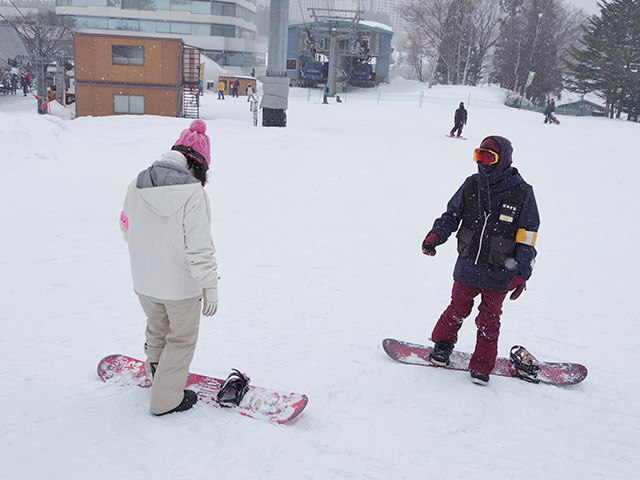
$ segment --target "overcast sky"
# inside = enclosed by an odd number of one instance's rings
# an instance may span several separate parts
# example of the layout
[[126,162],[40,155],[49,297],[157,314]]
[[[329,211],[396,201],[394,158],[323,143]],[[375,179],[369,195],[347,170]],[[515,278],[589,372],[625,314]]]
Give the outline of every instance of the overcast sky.
[[569,4],[578,7],[582,8],[587,14],[591,15],[599,13],[599,8],[597,5],[597,0],[564,0]]

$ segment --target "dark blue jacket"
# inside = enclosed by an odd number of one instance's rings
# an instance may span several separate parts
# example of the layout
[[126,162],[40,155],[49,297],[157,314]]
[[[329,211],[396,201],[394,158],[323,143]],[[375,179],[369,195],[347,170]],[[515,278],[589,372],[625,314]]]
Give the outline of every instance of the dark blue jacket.
[[[501,153],[497,164],[489,166],[478,164],[478,173],[468,177],[448,203],[446,212],[434,222],[431,232],[437,233],[440,238],[438,244],[444,243],[452,233],[458,230],[470,188],[476,183],[473,179],[477,177],[478,195],[480,199],[479,205],[478,218],[483,220],[485,215],[497,211],[510,190],[515,186],[526,182],[516,169],[511,166],[513,149],[508,139],[497,136],[491,136],[500,145]],[[517,242],[515,249],[515,264],[510,268],[493,265],[477,265],[469,259],[459,256],[454,269],[454,278],[458,281],[479,288],[496,291],[507,291],[511,279],[516,275],[529,279],[532,273],[536,252],[535,246]],[[517,221],[518,227],[528,232],[537,232],[539,227],[539,215],[532,187],[525,185],[521,211]]]

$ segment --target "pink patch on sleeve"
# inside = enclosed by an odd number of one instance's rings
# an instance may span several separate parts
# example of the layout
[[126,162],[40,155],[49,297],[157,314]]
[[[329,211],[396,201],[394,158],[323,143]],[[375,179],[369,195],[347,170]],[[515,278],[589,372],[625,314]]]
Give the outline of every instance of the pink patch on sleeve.
[[123,210],[121,213],[120,218],[121,223],[128,231],[129,227],[129,219]]

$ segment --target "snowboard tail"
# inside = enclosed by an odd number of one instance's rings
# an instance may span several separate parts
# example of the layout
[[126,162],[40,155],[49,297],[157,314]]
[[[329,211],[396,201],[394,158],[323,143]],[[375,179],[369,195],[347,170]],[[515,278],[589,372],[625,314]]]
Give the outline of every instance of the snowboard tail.
[[[221,405],[215,400],[225,380],[192,373],[189,373],[185,388],[195,391],[198,396],[198,403],[210,405],[214,407],[236,412],[249,417],[264,420],[275,423],[284,423],[292,420],[301,414],[308,402],[307,396],[303,394],[291,393],[287,394],[266,388],[249,385],[249,389],[238,406]],[[102,380],[129,386],[148,388],[152,387],[152,378],[145,370],[145,362],[128,356],[116,354],[107,356],[100,361],[97,368],[98,375]]]
[[462,140],[466,140],[468,138],[461,136],[452,136],[449,134],[445,134],[446,137],[451,138]]
[[[576,384],[582,382],[586,377],[588,373],[586,366],[574,363],[536,362],[540,369],[537,375],[537,380],[541,383],[563,386]],[[399,362],[409,364],[435,367],[429,360],[429,356],[434,349],[430,347],[387,338],[382,343],[385,352],[393,359]],[[447,367],[436,367],[463,371],[469,371],[469,364],[472,354],[464,352],[454,351],[450,357],[450,363]],[[498,357],[496,361],[496,365],[491,375],[519,378],[510,359]]]

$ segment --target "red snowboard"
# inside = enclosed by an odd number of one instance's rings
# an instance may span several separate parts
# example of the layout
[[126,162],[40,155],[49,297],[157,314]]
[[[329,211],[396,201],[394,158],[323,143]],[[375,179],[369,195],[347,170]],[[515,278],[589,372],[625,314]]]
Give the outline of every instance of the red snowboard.
[[[217,394],[225,380],[190,373],[188,377],[186,387],[198,393],[198,402],[239,413],[243,415],[276,423],[284,423],[297,417],[306,407],[308,400],[307,395],[293,393],[287,394],[260,387],[251,386],[238,407],[221,407],[216,400]],[[103,381],[108,381],[125,385],[132,385],[144,388],[150,388],[152,384],[152,377],[146,373],[143,361],[130,357],[116,354],[107,356],[100,361],[97,368],[97,373]]]
[[[584,380],[588,373],[585,366],[573,363],[559,363],[537,362],[540,369],[536,377],[542,383],[564,386],[577,384]],[[432,347],[409,343],[392,339],[385,339],[382,343],[384,350],[392,359],[403,363],[435,367],[429,360],[429,356],[432,351]],[[450,364],[446,367],[437,367],[456,370],[467,371],[471,354],[454,350],[450,358]],[[498,358],[494,369],[490,374],[508,377],[517,377],[511,361],[505,358]]]

